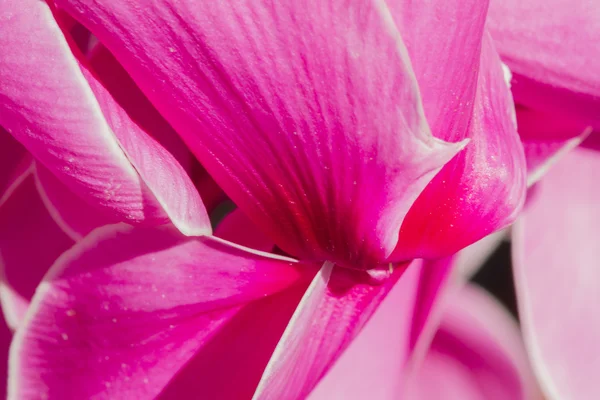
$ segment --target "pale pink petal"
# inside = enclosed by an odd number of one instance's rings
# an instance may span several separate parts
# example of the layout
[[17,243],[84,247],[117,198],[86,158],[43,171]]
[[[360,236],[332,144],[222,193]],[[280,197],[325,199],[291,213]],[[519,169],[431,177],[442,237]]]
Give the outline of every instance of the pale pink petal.
[[474,107],[480,61],[482,39],[489,0],[435,0],[423,1],[385,0],[406,45],[422,96],[425,113],[434,135],[444,140],[457,141],[469,136],[469,125]]
[[563,115],[546,113],[522,107],[517,107],[517,117],[519,134],[525,151],[528,173],[528,184],[532,185],[542,178],[552,165],[558,161],[562,156],[580,144],[591,132],[591,127],[582,127],[582,124]]
[[489,36],[485,34],[482,46],[480,67],[475,98],[462,101],[475,101],[467,135],[471,140],[467,147],[440,171],[415,202],[402,225],[398,243],[393,259],[406,259],[415,257],[436,258],[450,255],[464,247],[511,223],[523,205],[526,186],[526,167],[523,148],[516,130],[513,104],[500,61]]
[[399,226],[412,202],[439,168],[464,146],[463,142],[451,145],[432,137],[423,114],[416,81],[405,48],[383,2],[312,1],[307,3],[290,0],[264,3],[251,0],[208,1],[204,2],[159,0],[143,8],[127,1],[58,0],[58,4],[84,23],[113,53],[160,112],[179,133],[230,198],[286,252],[302,258],[368,267],[385,260],[397,243]]
[[309,266],[250,254],[209,238],[187,238],[170,229],[134,229],[109,226],[95,231],[62,256],[52,268],[38,289],[26,316],[26,322],[17,332],[11,349],[9,394],[11,399],[87,399],[97,396],[108,399],[139,399],[154,398],[186,363],[215,337],[220,329],[246,304],[310,279],[315,271]]
[[171,399],[176,400],[197,399],[200,393],[203,398],[225,400],[250,399],[274,350],[305,290],[308,285],[297,285],[281,292],[253,302],[242,308],[207,346],[197,353],[194,357],[165,388],[158,398],[162,400]]
[[262,251],[269,252],[273,250],[274,244],[272,240],[259,231],[255,224],[239,209],[236,209],[222,220],[218,225],[215,231],[215,235],[229,241],[251,248]]
[[536,390],[535,382],[529,369],[525,350],[520,340],[520,334],[516,323],[497,301],[481,289],[466,287],[450,302],[422,366],[411,381],[403,395],[389,398],[404,398],[414,400],[436,400],[440,399],[463,400],[528,400],[541,399]]
[[112,216],[107,214],[103,209],[86,202],[75,194],[42,165],[37,163],[34,171],[38,192],[50,214],[56,223],[68,236],[77,241],[89,233],[94,229],[101,226],[118,222],[118,220]]
[[571,1],[559,0],[492,0],[490,5],[488,25],[504,62],[507,63],[514,75],[513,84],[513,93],[517,102],[528,107],[553,114],[566,115],[581,123],[577,131],[582,131],[588,124],[600,129],[600,114],[598,110],[600,101],[600,8],[595,0],[575,0]]
[[31,172],[32,158],[22,145],[18,142],[0,126],[0,207],[11,194],[12,190],[19,184],[19,180],[24,178],[27,172]]
[[4,318],[0,315],[0,358],[1,362],[0,367],[0,399],[6,399],[7,375],[7,362],[4,361],[8,359],[8,351],[11,339],[12,339],[12,333],[8,327]]
[[600,368],[600,348],[597,341],[600,336],[600,315],[597,308],[600,301],[600,271],[598,264],[600,249],[597,242],[600,235],[600,193],[597,179],[600,168],[600,153],[586,148],[579,148],[564,156],[537,185],[535,196],[514,228],[513,247],[514,274],[521,321],[531,359],[546,395],[552,400],[573,399],[597,399],[600,395],[600,384],[597,373]]
[[394,272],[386,271],[373,271],[367,272],[334,267],[331,263],[326,263],[310,285],[277,346],[260,382],[254,398],[259,399],[305,398],[359,332],[405,270],[407,266],[399,266]]
[[414,357],[422,357],[427,349],[439,322],[440,306],[440,295],[445,296],[445,287],[450,269],[449,259],[434,263],[413,262],[406,270],[361,332],[310,394],[310,399],[395,399],[403,388],[406,372],[412,363],[416,364]]
[[57,258],[61,254],[71,246],[74,242],[60,230],[45,207],[37,191],[33,175],[29,172],[13,191],[11,195],[0,207],[0,267],[1,271],[0,294],[0,299],[4,315],[10,327],[14,329],[21,324],[25,312],[36,288],[43,276]]
[[75,48],[74,54],[45,2],[34,0],[6,0],[0,6],[0,123],[42,163],[74,192],[86,200],[104,208],[121,219],[130,222],[164,223],[171,219],[180,230],[188,234],[204,234],[210,232],[208,218],[198,194],[183,168],[161,143],[148,134],[127,113],[90,71]]

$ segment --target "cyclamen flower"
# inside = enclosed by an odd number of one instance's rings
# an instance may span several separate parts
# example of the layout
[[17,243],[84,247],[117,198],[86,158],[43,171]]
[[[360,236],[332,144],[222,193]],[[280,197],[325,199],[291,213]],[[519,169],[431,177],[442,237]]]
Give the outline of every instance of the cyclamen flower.
[[[404,325],[397,365],[408,365],[452,265],[446,257],[513,221],[524,200],[526,159],[515,128],[513,104],[498,56],[485,29],[487,2],[319,1],[238,1],[194,2],[158,1],[143,6],[131,1],[58,0],[53,6],[37,0],[6,1],[0,4],[0,124],[35,157],[35,180],[49,214],[76,244],[55,261],[30,302],[10,325],[17,328],[11,347],[9,387],[10,398],[153,398],[195,384],[185,394],[210,398],[304,398],[313,392],[390,291],[399,287],[413,296],[396,306]],[[223,221],[219,238],[213,236],[206,207],[189,176],[191,165],[186,146],[239,209],[229,226]],[[75,49],[67,29],[71,17],[87,27],[101,42],[87,56]],[[241,226],[255,237],[266,234],[264,252],[247,248]],[[31,178],[17,166],[4,187],[13,189]],[[81,201],[100,211],[80,213]],[[114,81],[119,64],[128,72]],[[99,57],[107,49],[115,56]]]

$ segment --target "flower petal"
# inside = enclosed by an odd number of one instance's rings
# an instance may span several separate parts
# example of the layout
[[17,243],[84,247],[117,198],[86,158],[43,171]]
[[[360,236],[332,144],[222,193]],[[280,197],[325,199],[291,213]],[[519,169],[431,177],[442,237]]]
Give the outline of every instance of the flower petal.
[[28,312],[25,325],[18,330],[11,349],[9,399],[39,398],[84,399],[96,396],[113,399],[154,398],[183,366],[216,335],[244,304],[264,297],[306,280],[315,272],[307,266],[254,255],[234,248],[210,238],[187,238],[171,230],[134,229],[109,226],[95,231],[62,256],[52,268],[38,289]]
[[83,63],[81,53],[74,56],[47,3],[34,0],[6,0],[0,6],[0,93],[0,123],[42,163],[74,192],[85,200],[103,207],[121,219],[131,222],[165,223],[169,217],[179,229],[188,234],[204,234],[210,232],[209,221],[200,199],[184,169],[158,140],[148,134],[128,114]]
[[583,128],[582,124],[563,115],[554,115],[522,107],[517,107],[517,117],[519,134],[525,151],[528,173],[528,185],[532,185],[542,178],[552,165],[564,155],[576,147],[591,133],[591,127]]
[[19,180],[27,176],[27,171],[31,169],[32,159],[28,152],[24,149],[22,145],[18,142],[0,126],[0,206],[4,203],[16,186],[20,184]]
[[488,0],[434,0],[418,2],[402,0],[385,0],[406,45],[422,96],[425,113],[433,134],[438,138],[449,141],[457,141],[467,137],[476,93],[482,41],[488,6]]
[[536,391],[535,382],[529,369],[525,352],[516,323],[497,301],[480,289],[466,287],[454,300],[450,302],[424,362],[402,398],[418,400],[438,399],[442,398],[468,400],[503,400],[507,399],[522,400],[541,399]]
[[443,260],[437,263],[416,261],[409,266],[362,330],[310,394],[310,399],[362,399],[366,398],[383,399],[396,399],[403,387],[405,378],[411,363],[418,364],[413,358],[422,356],[427,349],[439,322],[439,314],[441,310],[439,306],[440,294],[445,295],[443,284],[448,282],[449,260]]
[[34,174],[39,194],[47,209],[55,222],[72,240],[77,241],[81,239],[93,230],[101,226],[118,222],[118,220],[112,216],[106,214],[102,208],[97,208],[83,200],[75,194],[42,165],[36,162]]
[[336,267],[329,263],[325,263],[320,272],[314,279],[304,296],[277,346],[260,382],[254,399],[305,398],[362,328],[403,272],[406,266],[399,267],[392,273],[385,271],[364,272]]
[[397,248],[393,256],[394,260],[418,257],[433,258],[451,255],[462,248],[511,223],[524,203],[526,184],[526,167],[523,148],[515,128],[513,104],[500,62],[489,35],[485,35],[482,45],[481,58],[473,115],[470,122],[468,136],[471,140],[466,149],[444,167],[426,188],[409,211],[402,225]]
[[527,107],[553,114],[567,115],[582,123],[576,131],[582,131],[588,124],[600,129],[600,115],[597,110],[600,105],[600,49],[597,45],[600,41],[600,9],[594,1],[586,0],[565,1],[561,0],[491,0],[490,5],[488,25],[503,60],[510,68],[514,75],[512,90],[517,102]]
[[598,152],[587,148],[578,148],[563,157],[536,187],[536,192],[524,213],[514,228],[513,247],[514,271],[520,317],[530,355],[541,385],[549,399],[596,399],[600,394],[600,386],[595,372],[600,368],[600,350],[597,344],[600,333],[600,318],[597,311],[600,289],[600,270],[597,265],[600,254],[597,240],[600,235],[600,194],[597,183],[597,175],[600,168],[600,156]]
[[161,393],[159,400],[171,399],[176,400],[197,399],[199,394],[208,399],[250,399],[255,391],[264,370],[275,348],[308,285],[301,284],[253,302],[243,307],[227,325],[185,366]]
[[273,241],[264,235],[258,229],[240,209],[236,209],[222,220],[215,231],[215,235],[229,241],[254,249],[267,252],[271,252],[274,247]]
[[0,267],[1,271],[0,294],[0,300],[5,318],[9,326],[14,329],[20,325],[26,310],[37,286],[46,272],[58,257],[73,244],[72,240],[64,234],[51,217],[44,205],[37,191],[33,175],[30,171],[23,177],[7,199],[0,207]]
[[[8,360],[8,351],[11,339],[12,339],[12,333],[8,327],[4,318],[0,315],[0,360]],[[7,363],[3,361],[0,365],[0,399],[6,399],[7,375]]]
[[405,49],[383,2],[311,1],[307,3],[290,0],[268,3],[245,0],[204,2],[161,0],[142,8],[122,0],[101,3],[89,0],[58,0],[58,4],[84,23],[114,54],[165,118],[172,124],[230,198],[286,252],[300,258],[320,261],[329,260],[358,267],[369,267],[386,259],[396,245],[399,226],[412,202],[440,167],[457,153],[466,143],[447,144],[432,137],[424,117],[417,86]]

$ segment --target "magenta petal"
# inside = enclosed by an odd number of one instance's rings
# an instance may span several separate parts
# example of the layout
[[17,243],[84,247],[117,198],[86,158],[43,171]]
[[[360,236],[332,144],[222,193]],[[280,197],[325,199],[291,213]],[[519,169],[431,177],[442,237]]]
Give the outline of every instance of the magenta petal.
[[579,148],[568,154],[552,168],[536,187],[537,191],[514,229],[513,248],[514,271],[520,315],[528,350],[542,387],[549,399],[597,399],[600,395],[600,388],[597,372],[600,368],[600,349],[597,344],[600,333],[600,315],[597,310],[600,290],[600,271],[598,264],[600,253],[598,242],[600,235],[600,193],[597,179],[600,168],[600,154],[594,150]]
[[450,255],[464,247],[511,223],[524,203],[526,184],[526,167],[523,148],[515,127],[513,103],[498,56],[488,35],[484,35],[482,46],[480,67],[472,119],[470,123],[468,136],[471,140],[465,149],[443,168],[426,188],[413,205],[402,225],[397,248],[392,258],[396,260],[418,257],[433,258]]
[[463,147],[464,143],[448,144],[432,137],[424,117],[418,89],[405,49],[385,6],[380,3],[335,1],[306,3],[292,0],[265,3],[251,0],[210,1],[206,2],[161,0],[142,8],[128,1],[58,0],[61,5],[94,32],[124,66],[164,117],[172,124],[230,198],[286,252],[305,259],[326,260],[366,267],[383,261],[396,245],[399,226],[412,202],[439,168]]
[[297,285],[281,292],[253,302],[243,307],[213,339],[184,367],[162,392],[158,399],[164,400],[171,399],[176,400],[197,399],[200,393],[202,398],[225,400],[251,399],[264,370],[274,350],[305,290],[307,285]]
[[17,332],[10,353],[10,397],[14,399],[44,398],[55,399],[87,399],[96,396],[113,399],[152,398],[160,393],[165,386],[196,352],[206,346],[243,305],[279,291],[310,278],[313,273],[309,266],[253,255],[234,248],[210,238],[187,238],[171,230],[151,230],[122,228],[109,226],[95,231],[62,256],[52,268],[38,289],[27,314],[26,322]]
[[193,161],[193,156],[177,134],[152,105],[136,85],[132,79],[105,46],[98,44],[94,48],[89,57],[91,68],[102,84],[110,93],[118,104],[126,111],[128,116],[149,135],[167,149],[185,170],[189,172]]
[[333,398],[348,399],[396,399],[404,386],[404,381],[411,364],[419,364],[415,357],[422,357],[427,348],[439,321],[441,295],[445,296],[446,284],[451,265],[447,259],[434,263],[413,262],[403,274],[360,333],[311,393],[310,399],[329,399]]
[[264,235],[240,209],[236,209],[222,220],[217,227],[215,231],[215,235],[232,242],[254,249],[267,252],[271,252],[274,248],[274,244],[272,240]]
[[277,347],[265,371],[254,397],[256,399],[305,398],[359,332],[403,272],[405,267],[399,267],[392,273],[385,271],[362,272],[349,270],[326,263],[313,280],[292,318]]
[[118,222],[116,218],[106,214],[104,209],[94,207],[76,195],[41,164],[37,163],[34,172],[38,191],[48,210],[56,223],[68,236],[77,241],[88,234],[94,229],[101,226]]
[[594,0],[583,0],[566,1],[562,0],[492,0],[490,4],[488,25],[502,58],[508,65],[514,74],[513,85],[513,93],[517,102],[531,108],[554,114],[567,115],[581,122],[583,126],[592,125],[596,128],[600,128],[600,114],[598,110],[600,103],[600,40],[600,8]]
[[398,397],[414,400],[458,399],[463,400],[533,400],[538,398],[534,381],[528,366],[526,354],[515,321],[493,298],[482,290],[472,287],[464,290],[449,304],[423,364],[413,379],[404,395]]
[[32,158],[19,142],[18,142],[0,126],[0,206],[4,203],[14,189],[27,174],[27,171],[31,169],[32,165]]
[[[180,230],[188,234],[204,234],[210,231],[208,219],[200,198],[186,172],[166,148],[148,134],[133,120],[81,61],[81,54],[74,55],[46,3],[35,0],[18,1],[6,0],[0,7],[0,123],[42,163],[75,193],[87,201],[102,207],[121,219],[130,222],[164,223],[171,219]],[[44,67],[39,67],[43,59]]]
[[43,276],[58,257],[73,244],[72,240],[64,234],[54,221],[45,207],[37,191],[33,175],[28,172],[4,203],[0,207],[0,266],[1,270],[0,299],[3,311],[8,324],[13,329],[20,325],[30,300]]
[[533,110],[523,107],[517,107],[518,130],[525,151],[528,173],[528,184],[531,185],[541,179],[551,166],[565,154],[580,144],[591,132],[591,128],[560,114],[556,115]]

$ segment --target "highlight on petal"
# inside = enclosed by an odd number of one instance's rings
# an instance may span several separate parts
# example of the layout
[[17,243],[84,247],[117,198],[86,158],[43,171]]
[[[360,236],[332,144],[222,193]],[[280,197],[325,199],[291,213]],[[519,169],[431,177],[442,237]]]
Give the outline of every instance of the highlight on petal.
[[443,398],[477,400],[528,400],[541,399],[535,385],[535,381],[529,369],[526,355],[516,323],[497,301],[481,289],[466,287],[449,303],[423,364],[411,380],[403,395],[394,397],[418,400],[435,400]]
[[11,328],[15,329],[20,325],[36,288],[44,275],[57,258],[73,244],[72,240],[61,231],[54,221],[45,207],[37,191],[33,175],[30,171],[23,177],[7,199],[0,207],[0,300],[4,317]]
[[600,41],[600,9],[594,1],[584,0],[565,1],[561,0],[491,0],[490,5],[488,25],[502,59],[510,68],[514,75],[512,90],[516,101],[524,106],[551,114],[566,115],[581,123],[577,131],[582,131],[588,124],[600,129],[600,114],[597,110],[600,106],[600,49],[597,45]]
[[515,127],[514,107],[499,59],[488,34],[483,39],[475,102],[467,136],[471,139],[467,147],[442,169],[420,195],[408,213],[400,231],[398,247],[391,258],[395,260],[409,259],[414,257],[437,258],[450,255],[464,247],[513,222],[524,201],[526,186],[526,167],[523,148]]
[[36,163],[34,172],[34,176],[38,192],[48,211],[56,223],[72,240],[77,241],[81,239],[93,230],[104,225],[117,223],[119,221],[112,216],[106,214],[103,209],[94,207],[76,195],[41,164]]
[[159,394],[182,367],[198,352],[208,346],[245,305],[309,280],[314,273],[310,266],[259,256],[236,249],[209,237],[188,238],[170,229],[148,229],[117,226],[102,227],[79,242],[55,263],[38,288],[27,314],[25,323],[17,332],[11,348],[9,367],[9,399],[39,398],[84,399],[99,396],[112,399],[153,398]]
[[61,181],[75,193],[87,201],[103,208],[121,220],[134,223],[162,224],[170,220],[185,234],[210,234],[208,218],[200,198],[186,172],[169,151],[154,137],[144,130],[145,126],[130,117],[131,110],[124,108],[90,70],[81,54],[69,44],[70,38],[65,39],[47,3],[35,0],[6,0],[0,6],[0,123]]
[[356,336],[403,273],[407,266],[399,266],[394,272],[384,271],[359,271],[336,267],[326,262],[310,285],[292,317],[267,366],[253,399],[305,398]]
[[600,291],[599,248],[597,243],[600,236],[600,192],[597,183],[597,176],[600,169],[600,156],[597,151],[581,147],[564,156],[536,186],[536,193],[513,229],[513,252],[514,274],[519,312],[529,354],[541,385],[548,399],[556,400],[569,399],[596,399],[600,394],[600,386],[596,372],[600,367],[600,350],[597,343],[600,332],[600,316],[597,309]]
[[464,142],[449,144],[432,137],[423,114],[418,88],[406,51],[383,2],[311,1],[307,3],[290,0],[268,3],[245,0],[202,2],[161,0],[142,8],[122,0],[101,3],[89,0],[60,0],[56,3],[88,27],[111,51],[161,113],[178,132],[229,197],[287,253],[307,259],[368,267],[384,261],[396,245],[399,226],[414,199],[437,171],[464,146]]
[[451,263],[447,259],[436,263],[417,261],[410,264],[362,330],[331,368],[324,376],[310,394],[309,399],[363,399],[367,398],[380,399],[396,399],[404,387],[404,381],[410,370],[419,364],[418,358],[423,357],[437,328],[445,300]]
[[[12,339],[12,333],[8,327],[4,319],[0,314],[0,360],[8,360],[8,351],[11,339]],[[7,375],[7,363],[3,361],[0,365],[0,399],[6,399]]]

